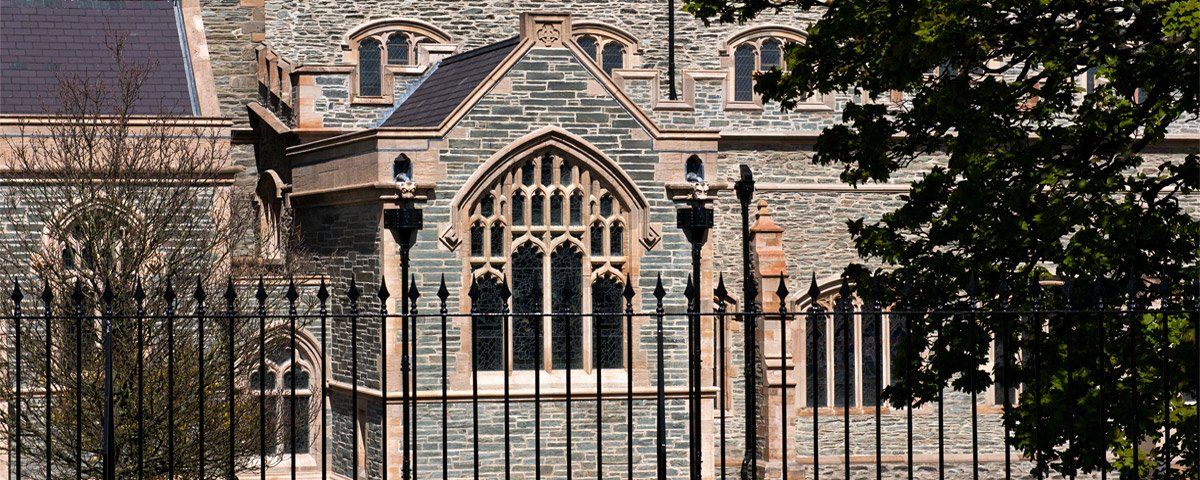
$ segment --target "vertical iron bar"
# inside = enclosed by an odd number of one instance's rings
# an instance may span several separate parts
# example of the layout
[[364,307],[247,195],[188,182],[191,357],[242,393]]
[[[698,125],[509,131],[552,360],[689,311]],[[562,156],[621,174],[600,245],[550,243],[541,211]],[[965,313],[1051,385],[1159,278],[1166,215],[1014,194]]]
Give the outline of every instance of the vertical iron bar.
[[1164,458],[1162,462],[1164,469],[1171,467],[1173,456],[1172,452],[1171,435],[1172,422],[1170,417],[1172,396],[1170,387],[1171,383],[1170,354],[1169,324],[1167,311],[1173,307],[1170,300],[1170,288],[1165,282],[1160,285],[1160,296],[1161,300],[1159,317],[1160,325],[1160,336],[1161,380],[1163,403],[1163,413],[1164,423],[1163,428],[1164,436],[1162,453]]
[[[380,284],[377,294],[379,301],[379,336],[380,346],[379,368],[381,420],[381,479],[387,480],[388,474],[388,437],[387,433],[388,417],[388,393],[387,362],[388,358],[387,349],[388,345],[387,322],[388,318],[387,307],[387,301],[390,296],[386,286],[386,280],[381,273],[380,278]],[[408,312],[404,305],[401,310],[402,335],[400,348],[401,354],[402,372],[403,400],[407,401],[408,385],[403,366],[407,361],[407,324],[402,316]],[[402,454],[405,458],[402,464],[403,478],[408,478],[407,445]],[[408,409],[404,406],[403,411],[403,426],[406,430],[408,426],[407,417]],[[401,292],[402,303],[408,303],[403,286]],[[408,443],[407,429],[404,434],[404,444]],[[407,283],[406,276],[401,282]]]
[[656,455],[657,479],[667,479],[666,448],[665,390],[664,347],[664,312],[663,299],[666,293],[662,283],[661,274],[658,274],[654,295],[656,299],[656,353],[657,357],[656,408]]
[[872,290],[868,287],[861,290],[870,293],[864,299],[865,305],[869,305],[869,312],[873,316],[875,331],[874,359],[875,381],[874,411],[875,421],[875,454],[876,480],[882,480],[882,446],[881,423],[882,395],[882,383],[883,373],[882,369],[883,347],[882,337],[883,333],[883,322],[882,309],[878,300],[878,290]]
[[[1074,445],[1076,421],[1075,415],[1078,401],[1074,390],[1074,374],[1073,341],[1064,341],[1066,377],[1065,393],[1067,406],[1068,427],[1067,434],[1068,438],[1067,445],[1068,479],[1074,480],[1076,476],[1076,455]],[[1075,315],[1072,311],[1072,280],[1060,270],[1060,274],[1063,278],[1062,292],[1063,296],[1063,338],[1071,339],[1075,337],[1074,319]]]
[[[945,386],[939,383],[937,406],[938,458],[938,476],[939,480],[945,480],[945,418],[944,414],[945,408]],[[944,339],[942,335],[944,331],[944,319],[941,314],[935,314],[935,329],[937,333],[937,337],[936,344],[932,346],[933,350],[940,348],[937,344],[944,344]]]
[[906,282],[902,288],[900,303],[904,325],[904,335],[903,342],[905,346],[905,367],[906,427],[907,469],[907,479],[913,480],[914,476],[913,427],[913,414],[914,390],[912,385],[913,367],[913,339],[911,335],[913,315],[909,312],[903,312],[911,307],[911,284]]
[[813,378],[812,382],[813,386],[812,402],[808,406],[812,409],[813,439],[813,480],[819,480],[820,474],[819,415],[819,408],[821,404],[821,386],[820,369],[817,360],[817,351],[822,349],[817,346],[824,340],[818,336],[822,330],[818,328],[818,322],[824,322],[825,318],[818,303],[820,291],[815,280],[815,274],[813,272],[808,293],[811,302],[807,317],[809,335],[812,339],[811,346],[807,349],[809,369],[812,373]]
[[674,22],[675,11],[674,0],[668,0],[668,69],[669,91],[669,99],[673,101],[677,99],[677,92],[675,84],[675,20]]
[[45,404],[45,445],[45,467],[46,479],[49,480],[53,478],[52,434],[53,430],[52,415],[52,386],[53,330],[52,314],[53,294],[48,282],[44,280],[44,286],[41,297],[42,301],[45,333],[45,376],[44,380]]
[[541,460],[541,379],[545,364],[544,352],[542,344],[543,338],[544,317],[538,316],[535,326],[535,347],[537,352],[536,359],[537,359],[534,377],[534,459],[535,479],[538,480],[542,479]]
[[1036,477],[1040,480],[1044,479],[1045,461],[1042,450],[1042,413],[1041,402],[1042,398],[1041,367],[1043,353],[1041,348],[1043,321],[1040,313],[1041,305],[1041,290],[1040,283],[1037,278],[1030,278],[1030,302],[1031,309],[1030,316],[1033,354],[1032,361],[1034,384],[1033,396],[1034,400],[1034,450]]
[[735,184],[735,190],[741,208],[742,230],[741,246],[742,256],[743,299],[745,307],[745,342],[746,356],[745,360],[746,376],[746,414],[745,418],[746,432],[746,454],[742,474],[742,480],[754,480],[758,478],[757,425],[757,341],[756,315],[757,287],[751,268],[750,248],[749,205],[754,193],[754,181],[750,167],[740,164],[740,178]]
[[[1129,379],[1131,386],[1131,400],[1133,405],[1139,405],[1139,384],[1138,349],[1141,338],[1141,319],[1138,311],[1140,306],[1138,298],[1139,278],[1131,274],[1127,285],[1128,303],[1128,319],[1129,337],[1127,341],[1129,352],[1130,372]],[[1130,427],[1129,440],[1132,445],[1134,479],[1140,479],[1140,468],[1141,464],[1140,453],[1140,429],[1138,423],[1138,415],[1141,408],[1130,408]]]
[[507,480],[511,478],[511,401],[510,382],[512,354],[509,338],[510,336],[509,319],[507,314],[509,310],[509,299],[511,295],[511,291],[508,285],[507,279],[502,279],[501,283],[500,300],[501,311],[500,318],[502,333],[502,353],[503,393],[503,419],[504,425],[503,429],[504,439],[504,478]]
[[718,371],[716,383],[719,389],[718,405],[716,411],[720,418],[719,430],[720,450],[720,479],[725,480],[727,473],[726,465],[727,461],[726,448],[726,412],[725,407],[727,402],[725,382],[727,374],[726,355],[726,315],[727,309],[726,300],[728,292],[723,280],[723,273],[719,278],[715,293],[717,305],[717,319],[718,345],[717,349],[718,363]]
[[409,375],[411,379],[409,408],[411,408],[409,429],[405,431],[406,436],[411,434],[410,447],[409,451],[412,466],[411,470],[412,478],[417,478],[418,468],[417,456],[418,452],[417,432],[418,428],[417,403],[417,358],[416,354],[418,342],[416,323],[417,315],[417,301],[420,296],[414,275],[410,276],[409,281],[408,299],[409,319],[411,323],[409,327],[410,334],[411,352]]
[[[1101,480],[1107,480],[1108,470],[1107,454],[1108,450],[1107,446],[1109,435],[1107,418],[1107,411],[1106,386],[1110,364],[1107,351],[1107,341],[1100,341],[1099,346],[1099,352],[1097,359],[1099,363],[1096,373],[1099,378],[1098,394],[1097,398],[1099,415],[1097,415],[1098,429],[1097,435],[1098,443],[1101,449],[1100,455],[1101,463]],[[1100,332],[1099,338],[1107,340],[1107,320],[1105,312],[1103,279],[1097,279],[1094,284],[1093,292]]]
[[572,395],[572,372],[573,368],[572,361],[574,353],[572,347],[574,321],[569,306],[562,318],[566,324],[566,331],[567,339],[565,343],[565,355],[566,359],[565,374],[566,389],[565,394],[566,459],[566,480],[572,480],[573,476],[573,445],[572,406],[573,402]]
[[15,334],[14,347],[16,383],[14,392],[15,402],[15,443],[14,470],[18,479],[22,478],[22,463],[21,459],[22,445],[22,436],[21,429],[22,419],[22,374],[21,315],[21,303],[23,296],[18,282],[15,282],[11,297],[13,305],[13,318]]
[[173,288],[172,281],[169,276],[163,297],[166,302],[165,311],[167,326],[167,369],[167,457],[168,479],[175,479],[175,446],[174,441],[175,433],[174,410],[175,366],[174,358],[175,336],[175,304],[176,294]]
[[322,276],[317,294],[319,302],[318,308],[321,349],[320,374],[321,396],[320,402],[321,422],[321,480],[327,480],[329,468],[328,463],[329,458],[328,449],[328,431],[327,396],[328,387],[327,372],[328,368],[327,361],[328,357],[327,346],[327,324],[328,308],[327,303],[329,296],[324,277]]
[[[410,306],[408,297],[409,279],[408,271],[410,264],[410,242],[401,241],[401,271],[400,342],[399,348],[401,369],[402,446],[401,460],[402,480],[409,480],[413,478],[412,464],[409,454],[411,448],[410,435],[411,426],[416,420],[410,416],[409,402],[414,402],[415,392],[410,391],[409,322]],[[384,386],[383,406],[384,410],[383,430],[384,460],[385,466],[383,475],[385,480],[387,476],[387,447],[387,437],[386,433],[387,413],[386,386],[387,378],[385,369],[381,378]],[[381,364],[386,365],[388,337],[386,333],[387,320],[386,311],[381,306],[381,351],[385,353]],[[383,299],[386,291],[381,278],[380,294]]]
[[259,471],[261,480],[266,480],[266,434],[265,427],[266,407],[265,403],[266,399],[266,347],[265,343],[266,331],[266,308],[265,303],[267,296],[263,280],[260,276],[257,287],[256,294],[259,322],[258,344],[259,364],[258,372],[259,394],[258,402],[259,406],[258,424],[259,442]]
[[289,405],[289,448],[291,460],[290,471],[290,480],[296,480],[297,474],[297,454],[296,450],[297,418],[296,406],[297,400],[296,386],[299,369],[297,365],[296,350],[297,312],[296,301],[299,297],[293,278],[289,278],[289,283],[286,295],[288,306],[290,364],[291,375]]
[[81,281],[77,278],[75,284],[73,295],[75,310],[75,358],[76,362],[75,377],[75,443],[76,465],[75,472],[76,480],[82,480],[82,386],[82,363],[83,351],[82,347],[83,309],[83,302],[84,298]]
[[776,293],[779,302],[780,338],[781,386],[781,422],[780,426],[781,438],[781,479],[788,480],[788,458],[790,454],[788,443],[789,424],[787,418],[787,413],[789,406],[787,395],[788,388],[787,377],[788,366],[787,361],[787,332],[789,324],[787,305],[788,290],[785,277],[781,277]]
[[[602,394],[602,362],[598,361],[597,356],[593,353],[593,358],[596,374],[596,451],[597,479],[603,479],[603,430],[602,407],[603,403]],[[599,330],[596,326],[598,320],[596,312],[593,312],[593,352],[597,351],[600,344],[599,334]]]
[[[1002,421],[1004,428],[1004,467],[1006,480],[1011,480],[1011,450],[1010,445],[1012,441],[1009,418],[1011,414],[1012,406],[1010,395],[1011,389],[1011,362],[1013,342],[1011,336],[1011,315],[1002,312],[1001,326],[1003,341],[998,343],[1003,345],[1002,351],[1001,368],[1003,375],[1002,386],[1003,390]],[[999,286],[1000,293],[999,310],[1003,312],[1008,304],[1009,288],[1007,283],[1003,278]]]
[[[359,399],[358,350],[358,301],[360,293],[352,274],[347,295],[349,306],[349,313],[351,324],[351,398],[352,434],[359,429],[358,413],[359,407]],[[353,440],[352,445],[351,465],[352,478],[356,480],[359,478],[359,470],[358,457],[359,451],[358,440]],[[365,428],[362,437],[366,438]]]
[[236,425],[235,396],[236,389],[235,370],[235,346],[236,340],[234,328],[235,324],[235,310],[236,292],[231,278],[228,277],[224,297],[226,304],[226,353],[227,359],[226,372],[228,388],[226,397],[228,421],[227,426],[227,440],[229,448],[226,467],[226,474],[228,478],[235,478],[236,474],[235,463],[235,451],[236,447],[235,432]]
[[626,372],[627,388],[626,392],[627,412],[627,480],[633,480],[633,444],[634,440],[633,431],[634,427],[633,414],[633,327],[634,311],[633,300],[636,293],[632,286],[633,278],[627,278],[625,288],[623,293],[626,303],[625,311],[626,315]]
[[[696,353],[698,349],[696,334],[698,327],[697,316],[698,308],[698,278],[689,274],[687,281],[685,292],[687,303],[687,341],[688,375],[687,384],[688,392],[687,396],[688,414],[688,437],[689,479],[694,480],[699,480],[699,463],[695,455],[698,451],[698,432],[694,420],[698,418],[697,407],[694,394],[699,385],[698,376],[699,370]],[[696,243],[693,243],[693,259],[698,262]]]
[[449,465],[448,452],[448,349],[447,333],[448,313],[447,301],[450,294],[446,285],[444,273],[440,280],[440,285],[437,294],[439,299],[441,354],[441,416],[442,480],[448,480],[448,469]]
[[204,318],[206,313],[204,302],[206,297],[201,279],[198,277],[193,297],[196,302],[195,310],[197,329],[197,349],[198,369],[197,373],[198,423],[198,478],[205,478],[206,452],[205,414],[206,410],[206,378],[205,363],[206,359],[205,332],[205,325]]
[[[134,295],[135,303],[135,312],[137,353],[136,370],[137,394],[136,404],[137,418],[137,443],[136,457],[137,479],[142,480],[144,476],[144,453],[145,447],[144,424],[144,368],[145,348],[144,321],[145,313],[144,302],[146,297],[140,277],[136,284]],[[47,390],[47,402],[49,399],[49,390]]]
[[[472,379],[472,426],[473,460],[473,480],[480,480],[479,426],[478,361],[479,356],[472,347],[471,363]],[[469,294],[471,304],[470,309],[471,313],[470,318],[472,336],[478,331],[478,309],[479,289],[473,278]]]
[[[978,411],[978,398],[976,388],[972,386],[970,395],[971,401],[971,424],[972,446],[972,476],[973,480],[979,480]],[[966,311],[972,334],[972,346],[977,349],[979,340],[978,331],[976,328],[977,318],[974,313],[977,286],[975,277],[972,275],[966,288]]]
[[850,463],[851,448],[850,441],[850,410],[853,403],[851,392],[850,372],[852,367],[850,362],[851,354],[852,331],[855,314],[849,285],[847,277],[843,276],[839,294],[843,321],[843,326],[841,330],[843,351],[842,359],[843,365],[843,433],[844,479],[849,480],[851,468]]
[[[102,429],[103,439],[102,445],[103,471],[102,477],[106,480],[116,480],[116,466],[115,421],[113,371],[113,307],[114,295],[110,286],[110,282],[106,281],[102,297],[103,307],[103,325],[104,385],[103,399],[104,403],[104,416]],[[18,362],[21,355],[18,350]]]

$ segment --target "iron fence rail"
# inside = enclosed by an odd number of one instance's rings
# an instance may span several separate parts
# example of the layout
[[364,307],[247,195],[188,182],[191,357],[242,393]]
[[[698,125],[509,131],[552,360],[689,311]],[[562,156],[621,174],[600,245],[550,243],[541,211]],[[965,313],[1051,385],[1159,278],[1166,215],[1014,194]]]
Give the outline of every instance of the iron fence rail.
[[[737,393],[727,376],[729,372],[731,322],[740,322],[749,330],[750,322],[777,325],[779,352],[795,351],[788,336],[799,332],[802,323],[809,336],[824,329],[823,324],[836,316],[861,318],[873,315],[873,385],[859,385],[865,392],[873,388],[874,405],[862,405],[873,417],[873,461],[875,478],[884,478],[882,400],[889,385],[884,381],[883,317],[899,321],[937,321],[952,315],[999,321],[983,342],[1002,345],[1014,334],[1012,321],[1035,322],[1043,327],[1029,330],[1034,336],[1030,351],[1022,353],[1034,370],[1044,363],[1037,359],[1045,342],[1039,335],[1051,331],[1072,331],[1083,322],[1099,322],[1098,328],[1128,326],[1131,319],[1145,315],[1163,324],[1158,341],[1164,364],[1154,366],[1167,374],[1160,382],[1163,414],[1169,423],[1174,409],[1195,407],[1172,401],[1194,393],[1180,390],[1165,350],[1176,346],[1170,342],[1195,341],[1200,311],[1179,301],[1159,308],[1066,308],[981,311],[970,308],[917,311],[902,308],[887,309],[866,299],[859,308],[848,301],[856,295],[844,284],[831,311],[816,307],[791,313],[784,301],[775,313],[729,311],[724,299],[728,298],[723,279],[718,282],[710,310],[700,311],[703,303],[693,285],[684,292],[687,297],[686,312],[668,313],[664,303],[668,295],[660,280],[653,292],[653,310],[635,311],[636,291],[625,288],[623,312],[610,314],[538,314],[552,322],[571,318],[619,318],[624,331],[624,391],[606,391],[603,364],[596,364],[594,389],[574,390],[572,368],[565,368],[566,383],[544,392],[541,375],[534,375],[532,400],[526,391],[514,395],[508,374],[503,374],[502,391],[480,391],[478,356],[472,354],[470,395],[451,391],[448,366],[451,354],[448,326],[458,319],[477,324],[481,319],[500,319],[508,339],[508,324],[518,316],[506,311],[498,313],[449,313],[449,292],[443,279],[437,291],[437,314],[417,312],[417,301],[421,297],[417,281],[408,282],[406,313],[388,312],[389,294],[384,286],[376,293],[378,310],[367,311],[360,307],[362,293],[354,281],[332,302],[334,296],[322,280],[316,295],[316,314],[299,314],[297,304],[302,296],[294,284],[286,286],[286,314],[268,314],[266,289],[260,281],[255,288],[252,308],[237,309],[238,291],[228,282],[222,309],[209,313],[204,285],[197,285],[190,298],[188,315],[175,312],[180,304],[177,293],[169,282],[160,293],[165,304],[161,313],[146,313],[144,305],[148,295],[139,286],[132,305],[114,306],[123,300],[103,294],[100,308],[91,310],[85,305],[84,296],[77,288],[65,309],[69,314],[55,314],[54,296],[48,287],[43,293],[35,311],[28,305],[19,286],[11,290],[11,314],[2,317],[8,333],[5,365],[12,375],[11,388],[6,394],[12,416],[8,416],[9,468],[16,478],[113,478],[126,475],[147,476],[148,469],[176,478],[177,470],[193,471],[200,478],[230,478],[254,472],[265,479],[282,434],[288,444],[281,450],[291,477],[297,476],[297,428],[302,420],[295,400],[289,402],[287,432],[268,432],[267,394],[297,396],[297,382],[269,390],[260,376],[257,383],[257,452],[235,443],[236,392],[255,388],[236,379],[235,345],[240,342],[253,344],[259,373],[266,370],[267,345],[278,326],[284,333],[292,366],[296,365],[297,333],[305,330],[319,339],[320,417],[311,423],[320,427],[321,457],[319,471],[323,479],[331,473],[328,444],[331,414],[327,403],[328,391],[337,382],[328,377],[330,329],[338,324],[349,327],[349,393],[355,406],[372,398],[386,406],[389,397],[399,394],[401,479],[416,478],[419,455],[440,457],[440,478],[450,478],[449,402],[470,401],[473,433],[472,478],[480,478],[480,402],[499,399],[503,404],[503,478],[512,478],[512,403],[533,401],[535,472],[541,478],[544,426],[540,423],[543,403],[561,402],[565,409],[565,477],[575,477],[571,406],[580,402],[594,401],[596,411],[623,399],[625,441],[605,441],[604,415],[594,416],[596,479],[623,475],[635,479],[635,403],[646,395],[634,389],[634,343],[640,335],[633,327],[638,318],[654,323],[654,372],[651,373],[655,404],[655,474],[658,478],[669,478],[667,437],[688,434],[688,476],[700,475],[703,448],[696,422],[701,421],[702,390],[712,391],[711,400],[717,402],[714,446],[719,444],[719,466],[712,470],[713,477],[794,478],[797,458],[819,480],[823,466],[839,463],[847,480],[858,463],[853,446],[872,443],[851,434],[852,369],[842,368],[842,452],[833,461],[823,462],[822,450],[829,450],[818,434],[821,432],[822,401],[801,411],[812,418],[810,435],[803,435],[800,418],[789,418],[788,409],[832,392],[821,392],[828,380],[824,367],[806,371],[815,391],[797,381],[791,396],[786,365],[780,371],[779,451],[772,452],[771,468],[778,474],[752,468],[756,462],[747,460],[744,468],[730,471],[727,403]],[[147,362],[158,360],[147,356],[145,335],[149,322],[166,328],[167,409],[166,465],[146,466],[144,409]],[[687,427],[684,432],[668,432],[667,388],[674,381],[665,375],[666,353],[677,347],[667,342],[665,329],[668,318],[686,322],[687,378],[673,396],[687,398]],[[399,393],[387,388],[385,361],[378,368],[379,378],[366,379],[359,364],[367,323],[378,322],[381,352],[389,352],[386,321],[399,320],[400,345],[393,345],[394,356],[399,356]],[[908,478],[914,478],[914,402],[925,401],[936,406],[937,476],[944,479],[947,471],[945,426],[945,389],[933,398],[901,397],[898,406],[905,412],[904,467]],[[1102,377],[1102,383],[1086,386],[1067,381],[1066,402],[1074,406],[1087,392],[1094,392],[1100,413],[1094,426],[1096,433],[1114,428],[1129,428],[1128,438],[1142,438],[1137,421],[1124,422],[1104,413],[1112,401],[1108,391],[1121,377]],[[197,435],[206,440],[206,426],[227,432],[227,438],[200,442],[194,470],[179,468],[176,420],[192,414],[185,407],[195,405]],[[1035,371],[1026,385],[1009,385],[1004,369],[1012,369],[1015,355],[996,352],[1004,358],[993,369],[1003,396],[1001,408],[1006,416],[1020,407],[1010,395],[1015,389],[1033,390],[1034,419],[1042,419],[1043,376]],[[440,403],[441,452],[418,448],[417,403]],[[127,335],[132,326],[137,360],[132,382],[123,381],[125,374],[113,372],[114,335]],[[181,383],[197,386],[192,392],[177,390],[180,338],[196,343],[198,377]],[[1176,469],[1186,453],[1195,457],[1200,445],[1173,447],[1169,436],[1185,427],[1167,425],[1157,462]],[[970,391],[971,477],[980,478],[978,389]],[[103,406],[99,423],[83,420],[98,412],[83,412],[85,379],[102,378]],[[417,353],[418,335],[436,325],[439,365],[420,365]],[[1127,478],[1140,478],[1142,457],[1138,442],[1133,444],[1132,466],[1103,465],[1098,473],[1105,477],[1110,471]],[[1004,421],[1004,478],[1012,478],[1014,463],[1010,421]],[[713,328],[712,365],[701,365],[701,332],[706,327]],[[113,404],[122,386],[136,390],[134,407],[118,413]],[[52,414],[52,403],[74,396],[74,420]],[[1180,318],[1192,329],[1191,334],[1168,339],[1167,319]],[[854,335],[854,321],[841,321],[830,334],[845,344]],[[754,394],[754,382],[762,381],[758,368],[747,369],[740,395]],[[204,357],[225,354],[225,371],[205,372]],[[1034,476],[1046,476],[1045,461],[1038,451],[1018,459],[1038,467]],[[116,431],[135,423],[134,445],[117,445]],[[248,322],[258,327],[255,338],[235,338],[235,325]],[[204,405],[223,401],[226,418],[206,418]],[[431,367],[441,375],[434,384],[418,382],[418,368]],[[63,354],[75,363],[66,376],[50,373]],[[98,344],[103,358],[102,366],[85,366],[83,359]],[[87,429],[100,429],[98,450],[82,441]],[[62,429],[74,436],[69,451],[55,450],[54,442],[62,440]],[[606,448],[624,452],[624,465],[606,463]],[[821,348],[804,348],[809,365],[820,365]],[[907,361],[889,374],[905,376],[906,384],[915,372]],[[1069,348],[1061,353],[1070,375],[1076,359]],[[206,448],[232,453],[219,458],[220,465],[209,465],[214,457]],[[366,478],[369,472],[359,471],[358,461],[352,462],[351,478]],[[851,365],[852,348],[841,348],[842,365]],[[514,353],[506,340],[503,355],[506,366]],[[380,388],[365,392],[364,381],[378,381]],[[1034,443],[1041,444],[1043,432],[1034,424]],[[1128,390],[1137,400],[1140,382],[1133,382]],[[700,371],[710,367],[716,375],[706,381]],[[776,292],[779,298],[790,298],[785,285]],[[358,458],[358,442],[352,442],[351,458]],[[803,455],[793,444],[811,449],[811,456]],[[744,409],[757,408],[758,401],[744,401]],[[386,452],[383,472],[370,472],[388,478]],[[911,358],[914,342],[902,342]],[[811,304],[818,305],[817,291],[810,292]],[[382,408],[384,425],[388,423],[388,408]],[[741,445],[748,452],[755,443]],[[55,335],[54,332],[69,331],[71,335]],[[329,313],[336,304],[340,313]],[[1135,377],[1139,366],[1132,362]],[[536,344],[541,345],[540,327]],[[89,331],[87,325],[100,325]]]

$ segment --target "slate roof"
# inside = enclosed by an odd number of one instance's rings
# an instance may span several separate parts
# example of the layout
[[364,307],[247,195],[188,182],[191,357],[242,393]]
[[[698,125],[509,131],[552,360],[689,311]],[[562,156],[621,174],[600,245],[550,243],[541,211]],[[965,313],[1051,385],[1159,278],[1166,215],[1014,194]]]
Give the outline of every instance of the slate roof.
[[518,36],[446,58],[439,63],[434,70],[412,93],[380,126],[386,127],[436,127],[452,113],[514,49],[519,42]]
[[141,90],[141,100],[134,105],[134,115],[193,115],[196,111],[191,90],[192,79],[181,43],[180,26],[177,22],[175,1],[22,0],[0,0],[0,114],[53,114],[63,112],[59,97],[59,78],[96,78],[111,92],[117,91],[116,82],[117,62],[108,47],[117,36],[126,36],[124,56],[130,65],[144,66],[148,60],[155,64]]

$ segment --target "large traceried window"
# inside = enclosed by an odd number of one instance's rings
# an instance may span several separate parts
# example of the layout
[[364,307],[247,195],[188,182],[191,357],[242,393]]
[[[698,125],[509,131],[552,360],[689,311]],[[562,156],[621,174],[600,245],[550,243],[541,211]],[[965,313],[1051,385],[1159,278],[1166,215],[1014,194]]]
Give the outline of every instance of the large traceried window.
[[[891,364],[890,355],[880,355],[899,344],[896,335],[903,335],[903,319],[880,312],[864,311],[862,303],[853,296],[843,299],[837,291],[834,284],[825,289],[829,293],[818,300],[819,311],[810,315],[808,306],[801,306],[796,317],[802,337],[801,356],[804,396],[804,406],[809,407],[872,407],[878,404],[875,389],[877,381],[884,387],[888,385],[885,373]],[[847,384],[850,396],[846,397]]]
[[[473,338],[474,359],[481,370],[518,370],[578,368],[621,368],[623,364],[624,301],[622,294],[627,278],[630,206],[583,163],[551,148],[515,162],[465,212],[469,217],[469,261],[477,291]],[[510,282],[510,317],[488,316],[503,310],[502,281]],[[511,322],[505,330],[503,322]]]
[[[293,444],[297,454],[309,454],[312,449],[313,432],[311,428],[316,419],[315,404],[314,372],[319,372],[320,366],[314,360],[310,350],[298,345],[293,356],[288,340],[282,339],[267,347],[265,359],[265,374],[259,374],[257,370],[250,375],[249,384],[251,390],[257,392],[262,384],[267,398],[267,431],[278,434],[267,439],[268,455],[288,455]],[[295,438],[291,440],[291,421],[293,404],[295,409]],[[296,396],[291,396],[294,385]]]

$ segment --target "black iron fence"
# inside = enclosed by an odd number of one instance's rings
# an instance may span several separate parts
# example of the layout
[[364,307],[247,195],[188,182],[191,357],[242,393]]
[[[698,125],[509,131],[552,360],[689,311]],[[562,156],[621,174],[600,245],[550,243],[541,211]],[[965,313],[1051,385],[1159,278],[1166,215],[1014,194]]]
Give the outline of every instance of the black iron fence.
[[[985,311],[969,308],[911,312],[896,304],[887,309],[844,284],[829,303],[815,287],[803,300],[813,307],[792,314],[787,300],[773,313],[727,311],[725,285],[719,282],[709,311],[689,281],[686,312],[666,313],[667,292],[659,279],[648,310],[636,310],[634,289],[624,289],[622,312],[533,315],[580,328],[584,318],[620,326],[621,358],[591,364],[596,384],[586,388],[571,379],[573,368],[565,368],[561,391],[546,392],[535,374],[532,396],[514,396],[506,372],[500,392],[480,394],[481,351],[471,352],[469,397],[450,395],[453,349],[447,325],[498,320],[502,338],[511,338],[510,327],[526,313],[451,313],[444,279],[436,292],[438,312],[418,313],[419,286],[408,283],[404,313],[388,312],[389,291],[381,285],[368,307],[353,278],[336,294],[320,282],[311,310],[301,314],[301,288],[283,286],[283,314],[269,313],[267,288],[259,281],[251,305],[239,307],[237,290],[230,281],[218,311],[209,312],[202,285],[187,297],[188,313],[179,313],[181,300],[170,283],[157,292],[163,310],[146,312],[147,294],[139,288],[130,303],[106,293],[98,305],[89,306],[78,287],[61,313],[49,288],[33,303],[18,285],[12,291],[5,352],[8,466],[15,478],[225,478],[276,475],[328,477],[331,469],[330,343],[334,330],[348,332],[345,381],[354,404],[385,400],[388,361],[373,367],[374,379],[364,375],[362,351],[372,344],[388,353],[387,338],[360,335],[365,328],[395,321],[399,329],[399,431],[387,432],[397,408],[381,408],[381,438],[399,438],[400,453],[389,457],[384,441],[381,458],[399,463],[398,478],[454,478],[452,463],[470,462],[472,478],[492,478],[480,466],[489,462],[508,479],[519,469],[512,455],[516,435],[534,434],[532,475],[541,477],[636,478],[645,462],[654,462],[652,477],[776,478],[947,477],[968,472],[972,478],[996,478],[1001,471],[981,468],[980,412],[989,391],[1002,415],[1003,477],[1183,478],[1196,472],[1200,420],[1193,400],[1197,379],[1176,377],[1197,368],[1174,363],[1200,354],[1197,308],[1171,304],[1155,308],[1106,308]],[[780,352],[799,352],[805,368],[779,368],[778,400],[742,401],[744,412],[731,411],[731,396],[760,392],[755,382],[766,383],[755,356],[742,365],[731,365],[731,326],[735,323],[775,330]],[[990,350],[991,365],[979,365],[990,377],[973,383],[955,378],[938,390],[921,390],[918,376],[931,374],[922,359],[953,340]],[[964,471],[947,467],[946,398],[951,393],[969,396],[969,438],[972,457]],[[669,426],[667,359],[681,348],[665,330],[681,322],[686,330],[686,394],[686,427]],[[502,403],[503,462],[480,453],[480,402]],[[319,339],[314,368],[321,394],[309,406],[297,401],[310,386],[298,378],[298,334]],[[965,319],[979,337],[915,342],[904,339],[915,323],[937,324]],[[472,451],[450,450],[450,402],[470,403]],[[619,426],[605,426],[606,414],[588,415],[593,435],[582,452],[571,407],[591,403],[597,412],[625,410]],[[553,472],[542,472],[549,429],[560,428],[566,457]],[[906,417],[901,459],[883,430],[886,416]],[[782,406],[766,423],[779,442],[763,441],[750,425],[765,424],[752,409]],[[516,427],[509,408],[517,402],[533,406],[532,430]],[[563,405],[565,427],[543,426],[539,413],[547,404]],[[654,332],[644,373],[633,356],[643,334],[638,323]],[[913,426],[921,404],[936,410],[936,430]],[[821,438],[831,429],[822,417],[841,416],[840,449]],[[436,355],[417,356],[418,334],[427,335],[434,324]],[[852,416],[873,418],[873,438],[851,434]],[[750,422],[739,425],[755,443],[727,435],[727,422],[740,413]],[[634,375],[648,374],[655,402],[648,412]],[[388,476],[389,468],[369,473],[355,460],[341,474],[356,478]],[[289,364],[280,382],[265,380],[270,362]],[[437,415],[433,431],[418,419],[418,402]],[[619,388],[603,381],[606,367],[627,377]],[[635,444],[638,437],[654,437],[654,451],[644,453]],[[1114,351],[1105,336],[1120,336],[1131,350]],[[419,368],[437,369],[436,382],[420,382]],[[296,456],[319,451],[317,465],[305,466]],[[502,341],[500,357],[511,367],[513,351]],[[635,420],[643,415],[655,416],[652,432]],[[706,475],[702,464],[706,448],[715,462]],[[916,460],[933,445],[937,462]],[[350,442],[350,459],[360,458],[360,442]],[[534,328],[534,345],[543,345],[543,329]],[[772,445],[764,456],[745,445]],[[705,343],[710,345],[711,364],[701,362]],[[581,357],[567,340],[565,358]],[[702,402],[712,402],[717,413],[704,415]],[[433,458],[435,473],[417,472]],[[287,345],[281,359],[268,345]],[[359,408],[352,408],[351,425],[359,425]],[[707,437],[700,422],[716,422]],[[576,467],[588,456],[590,473]],[[303,442],[306,431],[321,447]],[[775,295],[790,299],[785,285]],[[789,374],[805,377],[792,386]],[[594,337],[593,348],[609,345]],[[686,438],[678,449],[669,441]]]

